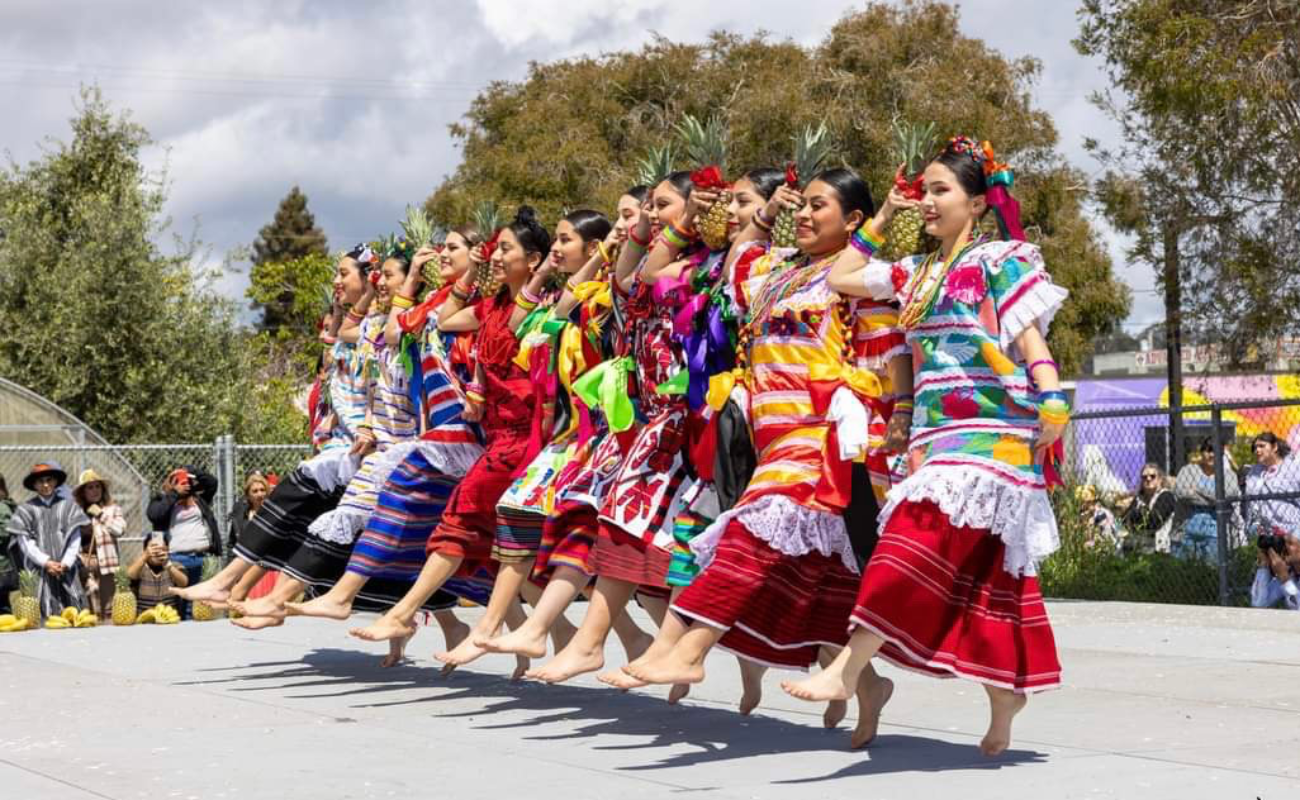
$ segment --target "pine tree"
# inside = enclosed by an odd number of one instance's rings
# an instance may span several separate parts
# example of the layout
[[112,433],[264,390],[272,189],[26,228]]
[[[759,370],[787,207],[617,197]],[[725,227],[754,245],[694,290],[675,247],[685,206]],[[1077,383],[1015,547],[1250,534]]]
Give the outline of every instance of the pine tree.
[[[279,204],[272,222],[262,228],[253,244],[251,280],[254,286],[266,282],[262,274],[273,265],[289,265],[315,261],[311,256],[328,256],[327,240],[323,232],[316,226],[314,216],[308,209],[306,196],[295,184]],[[260,328],[265,331],[275,331],[289,323],[295,304],[297,276],[294,270],[287,271],[276,268],[276,281],[283,285],[284,290],[271,299],[249,293],[253,300],[251,308],[262,311]]]

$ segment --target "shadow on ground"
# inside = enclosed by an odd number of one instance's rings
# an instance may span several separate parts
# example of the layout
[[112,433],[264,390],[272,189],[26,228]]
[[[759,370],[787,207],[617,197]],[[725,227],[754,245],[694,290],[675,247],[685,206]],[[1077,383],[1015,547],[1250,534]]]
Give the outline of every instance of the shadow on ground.
[[[351,708],[364,710],[478,699],[484,705],[472,711],[440,714],[439,718],[480,718],[500,711],[532,714],[526,719],[502,723],[472,724],[473,730],[518,730],[531,732],[546,724],[565,724],[563,733],[520,735],[524,741],[607,740],[609,736],[632,737],[640,741],[590,745],[596,750],[636,752],[670,748],[678,751],[659,759],[618,768],[627,771],[649,771],[705,765],[769,755],[781,755],[797,766],[800,753],[847,752],[848,734],[845,728],[832,731],[761,714],[743,718],[732,710],[691,703],[673,706],[646,691],[624,693],[613,689],[509,681],[505,676],[462,668],[443,678],[437,668],[407,662],[391,669],[379,668],[379,655],[327,647],[307,652],[298,660],[256,662],[235,667],[202,670],[213,677],[175,684],[193,686],[229,685],[232,692],[278,691],[288,700],[352,697],[375,699],[377,694],[431,689],[428,695],[354,704]],[[784,780],[781,784],[807,784],[849,777],[911,772],[939,772],[957,769],[991,769],[1045,762],[1045,755],[1031,750],[1011,750],[992,760],[981,755],[974,744],[967,745],[913,735],[884,733],[853,763],[829,774]]]

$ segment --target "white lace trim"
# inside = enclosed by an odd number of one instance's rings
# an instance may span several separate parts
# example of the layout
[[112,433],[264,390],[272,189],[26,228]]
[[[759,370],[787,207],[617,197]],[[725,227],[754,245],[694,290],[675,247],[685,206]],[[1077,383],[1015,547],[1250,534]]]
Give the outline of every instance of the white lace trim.
[[458,478],[463,477],[483,453],[483,447],[472,443],[453,444],[420,440],[412,440],[393,445],[372,465],[371,476],[377,491],[381,491],[391,475],[411,454],[418,450],[433,467],[449,477]]
[[349,482],[359,465],[360,459],[351,455],[347,448],[334,448],[326,450],[300,463],[298,469],[311,478],[323,492],[331,492],[338,487]]
[[989,530],[1005,544],[1004,569],[1014,576],[1037,575],[1037,565],[1059,547],[1059,537],[1055,517],[1046,492],[1041,489],[1015,486],[978,467],[955,465],[925,466],[890,490],[887,502],[879,517],[879,526],[882,531],[897,507],[904,501],[935,503],[954,526]]
[[713,560],[718,545],[730,521],[736,519],[753,535],[783,554],[799,557],[814,551],[829,557],[838,554],[846,568],[855,574],[859,573],[856,557],[841,515],[807,508],[783,495],[772,494],[764,496],[723,513],[707,528],[690,541],[690,547],[699,566],[704,569]]
[[308,534],[322,540],[346,546],[351,545],[367,521],[365,516],[350,513],[340,508],[335,508],[317,517],[308,527]]

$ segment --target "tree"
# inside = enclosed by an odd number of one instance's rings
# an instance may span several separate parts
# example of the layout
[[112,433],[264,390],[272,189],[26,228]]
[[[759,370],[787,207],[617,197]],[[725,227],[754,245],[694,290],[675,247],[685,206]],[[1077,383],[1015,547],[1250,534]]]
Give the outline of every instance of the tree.
[[284,288],[276,295],[255,297],[251,307],[263,311],[261,326],[263,330],[273,330],[284,324],[295,303],[295,295],[300,276],[283,270],[283,265],[302,263],[303,259],[313,256],[328,256],[326,235],[316,226],[314,216],[308,209],[306,195],[295,185],[281,201],[271,222],[262,228],[253,244],[252,269],[251,276],[253,283],[267,283],[272,279],[259,277],[259,273],[269,265],[279,265],[275,278]]
[[784,164],[790,157],[792,135],[808,123],[827,122],[845,162],[860,170],[880,198],[889,186],[899,159],[894,157],[890,124],[893,120],[934,121],[946,136],[965,131],[997,143],[999,157],[1014,164],[1027,232],[1044,250],[1052,274],[1072,295],[1050,334],[1057,358],[1068,372],[1079,369],[1095,336],[1109,332],[1127,315],[1130,299],[1127,287],[1115,280],[1108,257],[1082,212],[1088,181],[1053,151],[1058,137],[1047,114],[1032,107],[1028,91],[1040,69],[1033,58],[1009,61],[980,41],[961,35],[955,7],[931,0],[915,0],[899,7],[876,1],[839,21],[822,44],[809,50],[792,42],[716,33],[704,44],[677,44],[661,38],[639,51],[533,65],[523,82],[494,82],[473,101],[464,121],[451,127],[464,149],[462,164],[425,202],[431,216],[445,224],[465,221],[475,199],[530,203],[552,218],[565,208],[588,206],[610,208],[633,179],[636,161],[650,145],[664,142],[685,113],[722,112],[729,124],[732,174],[751,167]]
[[213,293],[209,273],[193,268],[201,247],[195,239],[176,239],[177,253],[165,254],[155,242],[165,235],[165,175],[146,172],[139,155],[151,142],[147,131],[124,115],[113,115],[97,89],[82,89],[69,143],[50,140],[42,157],[24,166],[10,161],[0,175],[0,328],[0,372],[69,410],[115,443],[205,441],[232,431],[256,442],[263,432],[286,428],[282,421],[297,412],[259,405],[264,389],[254,385],[246,337],[234,325],[233,304]]

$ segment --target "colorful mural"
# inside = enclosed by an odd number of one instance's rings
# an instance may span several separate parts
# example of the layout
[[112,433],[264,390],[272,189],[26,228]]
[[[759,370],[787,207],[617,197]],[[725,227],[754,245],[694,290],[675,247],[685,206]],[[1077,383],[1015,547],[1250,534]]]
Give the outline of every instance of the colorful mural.
[[[1092,484],[1105,493],[1132,492],[1142,465],[1149,460],[1163,463],[1168,417],[1157,414],[1078,421],[1073,426],[1073,464],[1078,480]],[[1300,376],[1292,374],[1280,375],[1198,376],[1185,378],[1184,401],[1185,406],[1263,400],[1300,400]],[[1167,382],[1162,378],[1078,380],[1073,403],[1076,412],[1128,409],[1168,408]],[[1221,415],[1227,435],[1248,438],[1270,430],[1300,451],[1300,405],[1226,411]],[[1188,436],[1192,441],[1211,434],[1209,411],[1184,415]]]

